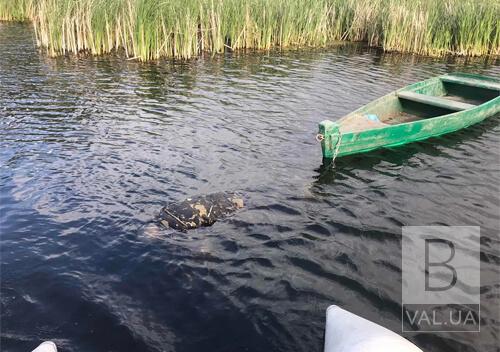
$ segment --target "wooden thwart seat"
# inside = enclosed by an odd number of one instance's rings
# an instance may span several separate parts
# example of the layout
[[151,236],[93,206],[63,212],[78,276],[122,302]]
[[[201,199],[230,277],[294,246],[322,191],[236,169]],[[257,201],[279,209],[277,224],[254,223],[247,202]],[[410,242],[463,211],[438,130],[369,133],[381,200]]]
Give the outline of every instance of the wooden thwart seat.
[[461,111],[473,108],[475,107],[475,105],[447,99],[443,97],[426,95],[413,92],[405,91],[396,93],[398,97],[403,99],[420,103],[437,107],[448,109],[454,111]]
[[440,78],[444,82],[452,83],[469,86],[474,87],[500,91],[500,83],[493,81],[477,79],[464,77],[454,76],[444,76]]

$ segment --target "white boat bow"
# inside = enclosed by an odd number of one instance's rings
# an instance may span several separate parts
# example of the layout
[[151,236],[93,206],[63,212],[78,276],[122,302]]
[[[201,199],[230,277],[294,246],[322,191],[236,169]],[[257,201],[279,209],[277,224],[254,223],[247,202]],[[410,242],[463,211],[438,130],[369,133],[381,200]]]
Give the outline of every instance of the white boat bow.
[[401,336],[381,326],[361,317],[347,311],[335,305],[331,305],[326,312],[326,318],[325,339],[324,352],[423,352],[420,348]]

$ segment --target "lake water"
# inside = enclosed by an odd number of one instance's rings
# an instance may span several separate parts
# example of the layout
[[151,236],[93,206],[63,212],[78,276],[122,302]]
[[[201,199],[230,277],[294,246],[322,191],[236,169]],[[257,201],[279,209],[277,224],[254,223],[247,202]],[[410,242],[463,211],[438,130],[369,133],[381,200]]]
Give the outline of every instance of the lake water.
[[[426,351],[499,351],[500,256],[498,232],[500,227],[499,116],[461,132],[404,147],[338,160],[334,169],[322,168],[320,146],[314,140],[319,120],[335,119],[380,96],[409,83],[454,70],[500,76],[500,63],[482,60],[434,59],[385,54],[357,46],[315,50],[220,55],[187,62],[140,63],[115,57],[85,57],[49,58],[35,48],[33,30],[29,25],[0,23],[0,130],[1,351],[31,351],[41,340],[52,339],[64,351],[322,351],[326,307],[333,303],[396,331],[401,332],[401,228],[405,225],[481,225],[481,334],[419,333],[403,334]],[[241,190],[247,203],[244,209],[211,227],[150,239],[143,230],[164,204],[198,194]]]

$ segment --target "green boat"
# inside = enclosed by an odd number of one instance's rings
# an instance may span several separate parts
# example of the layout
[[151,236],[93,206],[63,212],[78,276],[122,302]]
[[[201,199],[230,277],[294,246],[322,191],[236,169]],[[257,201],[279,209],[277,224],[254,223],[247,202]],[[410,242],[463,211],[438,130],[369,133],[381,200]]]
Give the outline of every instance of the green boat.
[[321,143],[324,159],[332,159],[348,155],[366,152],[380,148],[397,146],[456,131],[477,123],[500,112],[500,79],[470,74],[454,73],[436,77],[407,86],[378,99],[334,122],[326,120],[319,123],[319,131],[317,138]]

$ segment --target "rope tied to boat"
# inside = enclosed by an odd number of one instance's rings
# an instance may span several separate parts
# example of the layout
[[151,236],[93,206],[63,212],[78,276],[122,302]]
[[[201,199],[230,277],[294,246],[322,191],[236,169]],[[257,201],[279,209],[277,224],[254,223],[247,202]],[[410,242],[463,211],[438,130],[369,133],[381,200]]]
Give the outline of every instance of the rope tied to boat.
[[332,164],[333,164],[337,156],[342,140],[343,135],[340,131],[340,129],[338,129],[338,134],[337,143],[336,143],[332,159]]
[[[338,154],[339,150],[342,140],[343,135],[341,131],[340,130],[340,126],[338,126],[337,130],[336,128],[336,133],[332,135],[332,138],[335,134],[337,137],[335,147],[331,148],[333,149],[332,163],[334,162]],[[325,135],[321,133],[317,133],[315,137],[316,141],[321,143],[326,143],[325,139]],[[331,143],[331,139],[330,137],[330,141]]]

